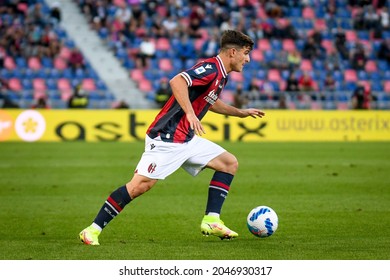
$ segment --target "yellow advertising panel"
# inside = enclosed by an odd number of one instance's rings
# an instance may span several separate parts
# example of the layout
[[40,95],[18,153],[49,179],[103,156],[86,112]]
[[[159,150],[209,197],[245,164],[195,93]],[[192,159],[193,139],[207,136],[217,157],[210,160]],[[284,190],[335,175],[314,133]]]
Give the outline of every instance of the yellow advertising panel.
[[[227,117],[209,112],[202,121],[206,133],[204,137],[214,141],[335,141],[390,141],[390,111],[303,111],[281,110],[269,110],[263,119]],[[81,141],[96,142],[103,141],[107,142],[118,141],[143,141],[147,129],[157,113],[157,110],[0,110],[0,141]]]

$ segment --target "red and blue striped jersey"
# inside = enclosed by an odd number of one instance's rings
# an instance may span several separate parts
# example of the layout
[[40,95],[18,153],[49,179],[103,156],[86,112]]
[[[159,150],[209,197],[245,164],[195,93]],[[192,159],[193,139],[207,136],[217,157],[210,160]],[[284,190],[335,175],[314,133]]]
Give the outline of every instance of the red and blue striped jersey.
[[[200,62],[191,68],[180,73],[187,83],[189,92],[189,98],[195,113],[199,120],[203,118],[211,106],[215,103],[227,82],[228,78],[227,73],[220,57],[217,56]],[[165,105],[158,114],[153,122],[147,130],[147,135],[152,138],[160,136],[162,140],[166,142],[183,143],[191,140],[195,132],[191,129],[184,112],[174,96],[172,95]]]

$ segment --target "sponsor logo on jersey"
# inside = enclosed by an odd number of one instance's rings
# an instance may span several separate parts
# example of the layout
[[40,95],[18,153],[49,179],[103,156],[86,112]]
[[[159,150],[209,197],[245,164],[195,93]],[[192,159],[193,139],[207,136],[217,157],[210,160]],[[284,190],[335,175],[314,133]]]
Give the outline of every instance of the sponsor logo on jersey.
[[205,69],[213,69],[212,66],[213,65],[207,64],[205,67]]
[[218,95],[216,93],[215,95],[215,90],[212,90],[212,91],[208,93],[208,95],[204,97],[204,100],[210,104],[213,105],[216,101],[218,99]]

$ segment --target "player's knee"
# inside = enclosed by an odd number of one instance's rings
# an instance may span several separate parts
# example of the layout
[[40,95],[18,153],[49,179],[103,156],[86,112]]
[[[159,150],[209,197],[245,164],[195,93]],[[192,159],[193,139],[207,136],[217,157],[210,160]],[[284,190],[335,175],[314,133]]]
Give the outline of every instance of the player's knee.
[[224,172],[229,173],[233,175],[237,172],[238,168],[238,161],[236,157],[233,155],[231,153],[225,163],[225,168]]
[[150,190],[157,181],[158,180],[153,179],[143,178],[139,176],[135,176],[131,181],[126,184],[126,187],[128,191],[131,198],[134,199],[137,197]]

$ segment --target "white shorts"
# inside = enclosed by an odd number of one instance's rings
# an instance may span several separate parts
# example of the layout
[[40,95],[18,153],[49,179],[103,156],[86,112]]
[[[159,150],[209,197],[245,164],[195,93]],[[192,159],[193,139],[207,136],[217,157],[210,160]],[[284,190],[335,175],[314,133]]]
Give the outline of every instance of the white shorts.
[[196,176],[210,161],[227,150],[208,140],[195,135],[189,142],[183,143],[171,143],[162,141],[160,137],[153,139],[147,136],[145,139],[145,150],[136,168],[136,173],[152,179],[164,179],[181,167],[193,176]]

